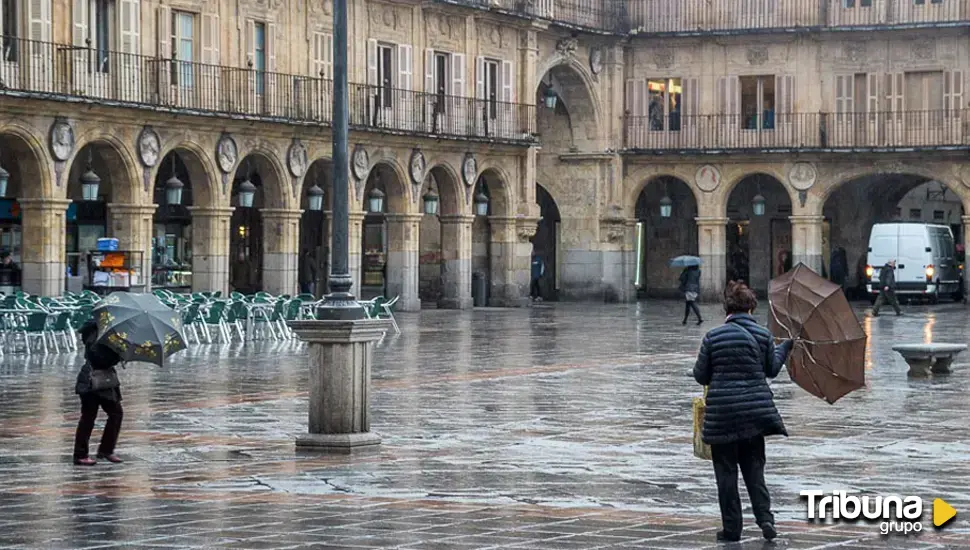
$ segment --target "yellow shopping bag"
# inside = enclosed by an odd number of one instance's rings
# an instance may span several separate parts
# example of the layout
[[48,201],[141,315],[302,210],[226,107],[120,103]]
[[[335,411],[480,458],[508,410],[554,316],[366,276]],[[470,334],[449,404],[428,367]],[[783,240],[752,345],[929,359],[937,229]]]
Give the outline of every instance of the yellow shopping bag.
[[704,388],[704,396],[701,398],[693,398],[693,454],[697,457],[706,460],[712,460],[711,450],[710,446],[704,443],[702,439],[702,434],[706,404],[706,400],[708,389],[707,385]]

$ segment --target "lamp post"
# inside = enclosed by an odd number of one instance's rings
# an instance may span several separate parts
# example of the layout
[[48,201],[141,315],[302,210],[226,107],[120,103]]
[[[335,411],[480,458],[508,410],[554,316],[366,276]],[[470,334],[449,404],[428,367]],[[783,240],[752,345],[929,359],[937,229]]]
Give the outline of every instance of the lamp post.
[[176,174],[174,153],[172,153],[172,176],[165,182],[166,202],[170,205],[180,205],[182,202],[182,197],[184,185],[182,181],[178,178]]
[[760,192],[753,198],[752,204],[753,206],[753,212],[755,216],[762,216],[765,214],[766,206],[766,200],[764,196],[763,197]]
[[488,211],[488,204],[489,200],[487,196],[482,189],[479,189],[478,193],[475,195],[474,200],[475,211],[476,215],[483,217],[487,215]]
[[432,186],[430,184],[428,191],[423,195],[424,213],[427,215],[435,215],[438,213],[439,205],[439,196]]
[[661,217],[666,218],[670,218],[672,214],[672,210],[673,202],[671,198],[666,194],[660,199],[660,211]]
[[368,211],[371,213],[382,213],[383,211],[384,200],[385,194],[378,188],[374,187],[368,194]]
[[239,185],[238,192],[238,196],[239,206],[246,208],[252,208],[256,190],[256,186],[252,183],[247,175],[246,179]]
[[85,171],[80,177],[80,181],[82,188],[82,197],[84,201],[92,202],[97,200],[101,179],[93,170],[92,166],[93,158],[93,153],[89,148],[89,156],[87,166]]
[[324,192],[316,183],[307,191],[308,202],[309,210],[318,212],[322,210]]

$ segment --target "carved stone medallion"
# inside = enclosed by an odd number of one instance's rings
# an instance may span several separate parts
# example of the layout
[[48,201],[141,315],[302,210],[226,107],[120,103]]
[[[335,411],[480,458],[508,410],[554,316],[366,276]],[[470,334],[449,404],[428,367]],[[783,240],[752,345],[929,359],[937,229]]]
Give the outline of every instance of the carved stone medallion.
[[721,181],[721,175],[718,169],[711,165],[706,165],[699,168],[695,175],[695,183],[699,189],[705,192],[712,192],[717,188]]
[[413,184],[422,184],[425,178],[427,169],[425,156],[420,149],[414,149],[411,155],[409,165],[409,171]]
[[768,50],[764,47],[752,47],[747,49],[746,57],[749,63],[749,64],[757,66],[764,65],[768,60]]
[[363,180],[367,177],[369,166],[369,156],[365,148],[361,145],[356,145],[352,154],[352,168],[355,178],[359,180]]
[[228,134],[224,134],[220,139],[217,145],[216,154],[216,159],[220,169],[227,174],[231,173],[238,159],[238,150],[235,140]]
[[654,55],[654,62],[658,68],[669,68],[675,63],[675,54],[673,50],[665,47],[656,51]]
[[603,47],[596,47],[590,50],[590,57],[589,64],[591,72],[595,75],[599,75],[603,68]]
[[791,168],[789,174],[789,183],[797,190],[802,191],[806,191],[813,186],[817,179],[817,171],[813,164],[806,162],[797,162]]
[[578,39],[570,37],[568,38],[564,38],[558,41],[556,45],[556,49],[560,54],[565,56],[570,55],[574,55],[578,48]]
[[52,125],[50,131],[50,150],[53,158],[58,161],[66,161],[71,155],[75,146],[75,136],[73,128],[69,122],[63,119],[57,119]]
[[149,126],[145,126],[139,135],[137,142],[137,146],[139,158],[144,166],[148,168],[155,166],[159,159],[160,151],[160,140],[159,136],[155,130]]
[[860,63],[868,58],[867,43],[863,41],[854,41],[852,42],[847,42],[843,44],[843,55],[846,60],[853,63]]
[[306,171],[308,164],[308,154],[305,146],[299,139],[294,139],[288,151],[287,158],[288,167],[292,175],[297,178],[302,176]]
[[462,164],[462,176],[466,185],[471,186],[475,184],[478,173],[478,169],[477,162],[472,153],[467,153]]

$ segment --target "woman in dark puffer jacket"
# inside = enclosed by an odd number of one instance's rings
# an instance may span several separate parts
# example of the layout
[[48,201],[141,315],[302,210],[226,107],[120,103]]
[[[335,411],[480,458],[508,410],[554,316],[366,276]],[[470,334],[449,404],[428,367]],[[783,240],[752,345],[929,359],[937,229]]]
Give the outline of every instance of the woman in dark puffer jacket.
[[777,347],[770,332],[758,324],[752,315],[758,303],[753,291],[742,283],[730,282],[725,293],[724,306],[727,317],[725,323],[705,335],[694,369],[694,377],[699,384],[709,386],[707,396],[702,438],[711,447],[723,527],[717,534],[717,541],[740,541],[743,526],[741,504],[738,489],[738,472],[739,466],[749,494],[755,517],[765,539],[772,540],[777,535],[770,507],[770,497],[764,479],[765,453],[765,435],[788,435],[782,420],[775,407],[767,379],[777,377],[794,343],[788,339]]

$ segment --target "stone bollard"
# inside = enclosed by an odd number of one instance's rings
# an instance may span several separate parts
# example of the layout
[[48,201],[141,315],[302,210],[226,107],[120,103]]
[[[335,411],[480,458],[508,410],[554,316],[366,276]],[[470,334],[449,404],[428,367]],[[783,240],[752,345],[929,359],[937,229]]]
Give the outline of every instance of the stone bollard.
[[359,320],[347,321],[301,320],[288,323],[294,332],[309,345],[309,433],[298,438],[296,444],[298,450],[346,454],[375,447],[380,444],[380,437],[370,431],[369,407],[372,347],[386,332],[388,324],[381,320]]

